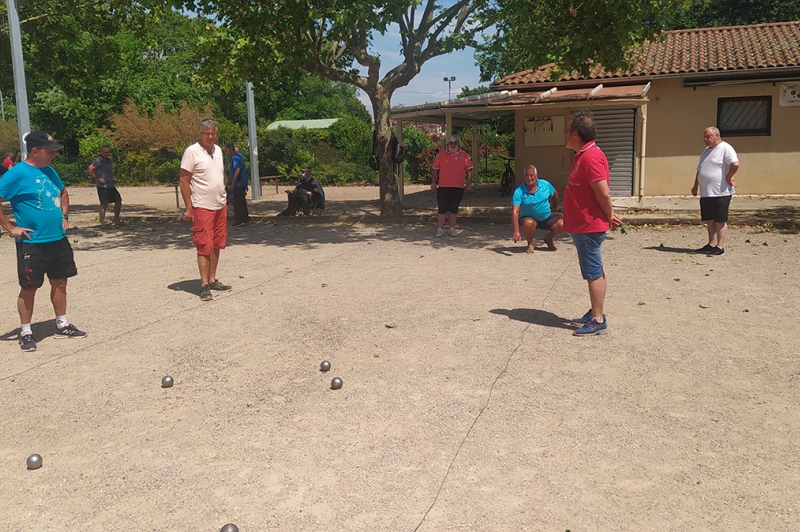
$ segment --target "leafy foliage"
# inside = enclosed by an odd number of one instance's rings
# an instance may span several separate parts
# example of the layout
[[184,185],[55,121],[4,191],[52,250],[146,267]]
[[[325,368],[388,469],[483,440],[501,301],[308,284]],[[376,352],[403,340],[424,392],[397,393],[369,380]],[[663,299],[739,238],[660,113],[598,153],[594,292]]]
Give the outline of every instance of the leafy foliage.
[[[496,12],[488,0],[462,0],[443,4],[433,0],[391,0],[380,3],[334,1],[309,3],[301,0],[280,0],[273,2],[242,2],[230,0],[173,0],[178,7],[191,9],[215,18],[220,29],[209,37],[208,50],[229,50],[224,62],[209,66],[223,84],[227,72],[236,72],[246,79],[261,80],[276,79],[297,79],[303,71],[360,88],[370,97],[378,136],[382,214],[399,214],[401,210],[391,155],[387,149],[391,137],[390,108],[391,96],[397,88],[407,85],[425,62],[433,57],[474,44],[475,35],[493,23]],[[399,25],[402,56],[400,64],[381,74],[382,61],[379,55],[370,50],[373,34],[386,34],[392,24]]]
[[796,0],[692,0],[688,8],[678,11],[665,25],[665,29],[681,29],[781,22],[800,20],[800,3]]
[[101,131],[110,138],[115,146],[136,151],[155,151],[162,150],[174,152],[182,151],[187,146],[197,141],[198,133],[198,125],[204,117],[213,117],[213,113],[208,108],[201,112],[185,103],[181,104],[180,108],[173,112],[167,111],[161,103],[154,109],[151,115],[130,100],[125,106],[121,114],[112,113],[110,117],[111,128]]
[[571,0],[497,0],[504,17],[495,26],[496,32],[486,38],[477,55],[483,80],[487,81],[498,75],[504,75],[552,63],[556,65],[552,73],[555,79],[562,74],[577,71],[586,76],[594,64],[601,64],[608,70],[628,67],[629,50],[646,39],[657,37],[665,22],[683,5],[684,0],[588,0],[578,3]]

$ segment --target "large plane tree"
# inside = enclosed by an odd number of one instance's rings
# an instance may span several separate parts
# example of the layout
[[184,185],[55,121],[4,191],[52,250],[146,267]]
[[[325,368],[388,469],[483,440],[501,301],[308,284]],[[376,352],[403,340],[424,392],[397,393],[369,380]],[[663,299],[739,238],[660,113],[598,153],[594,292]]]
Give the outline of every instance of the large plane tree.
[[[380,165],[380,202],[382,215],[394,215],[402,212],[397,181],[389,147],[391,135],[390,111],[393,92],[410,82],[429,59],[469,46],[475,47],[485,34],[491,36],[484,48],[488,58],[499,61],[506,45],[516,54],[528,44],[543,48],[528,58],[544,57],[563,64],[566,69],[580,68],[589,60],[619,55],[640,37],[649,37],[660,29],[659,22],[664,7],[676,4],[679,0],[585,0],[579,2],[564,0],[388,0],[378,3],[355,0],[271,0],[169,0],[174,7],[191,10],[214,20],[215,25],[209,28],[208,51],[225,56],[226,62],[212,61],[219,83],[226,85],[237,79],[262,80],[280,78],[289,83],[298,72],[305,71],[336,81],[351,84],[363,90],[370,98],[378,141],[378,158]],[[373,36],[399,29],[398,44],[399,58],[386,67],[372,46]],[[520,33],[529,30],[529,19],[541,15],[551,16],[537,27],[548,29],[548,40]],[[483,72],[499,71],[503,68],[497,62]],[[598,23],[588,24],[594,17]]]

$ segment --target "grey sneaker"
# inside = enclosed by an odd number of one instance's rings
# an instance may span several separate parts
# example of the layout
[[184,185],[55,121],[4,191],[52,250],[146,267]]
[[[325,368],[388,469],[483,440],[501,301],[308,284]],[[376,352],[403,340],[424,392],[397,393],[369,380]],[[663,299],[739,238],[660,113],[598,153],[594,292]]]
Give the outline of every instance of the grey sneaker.
[[208,285],[209,289],[212,290],[218,291],[222,291],[226,292],[232,290],[232,286],[223,284],[222,282],[217,279],[213,282]]
[[203,285],[200,292],[200,296],[199,296],[201,301],[209,301],[213,300],[213,296],[211,292],[210,285]]
[[449,230],[449,234],[451,237],[456,236],[456,231],[454,227],[450,227]]
[[440,237],[444,236],[445,232],[444,232],[443,228],[438,228],[437,230],[436,237]]
[[87,333],[78,329],[72,324],[68,324],[62,328],[57,328],[56,334],[53,336],[57,339],[63,339],[68,338],[81,339],[86,337]]
[[22,351],[27,352],[35,351],[37,346],[34,338],[32,334],[26,334],[19,337],[19,344]]

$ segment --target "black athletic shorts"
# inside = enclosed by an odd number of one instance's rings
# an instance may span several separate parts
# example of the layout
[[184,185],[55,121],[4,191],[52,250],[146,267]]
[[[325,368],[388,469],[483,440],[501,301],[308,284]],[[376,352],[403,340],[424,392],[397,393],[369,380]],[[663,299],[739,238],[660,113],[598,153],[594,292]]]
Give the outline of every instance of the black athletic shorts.
[[703,221],[708,221],[712,220],[718,223],[723,223],[728,221],[729,211],[732,195],[727,196],[713,197],[700,197],[701,219]]
[[25,242],[16,242],[18,274],[19,284],[23,289],[40,288],[44,282],[44,277],[46,273],[49,279],[65,279],[77,275],[77,270],[72,249],[66,237],[58,241],[38,244]]
[[101,205],[106,205],[110,203],[114,203],[116,204],[121,203],[121,197],[118,191],[115,187],[108,188],[104,188],[98,187],[97,189],[99,200]]
[[531,218],[535,220],[537,225],[537,229],[547,230],[551,230],[553,225],[554,225],[559,221],[563,219],[563,215],[560,213],[551,213],[551,215],[546,219],[542,221],[537,221],[533,218],[529,216],[520,217],[520,222],[527,218]]
[[464,194],[464,189],[457,187],[439,187],[437,190],[437,195],[438,213],[441,214],[452,213],[456,214],[457,213]]

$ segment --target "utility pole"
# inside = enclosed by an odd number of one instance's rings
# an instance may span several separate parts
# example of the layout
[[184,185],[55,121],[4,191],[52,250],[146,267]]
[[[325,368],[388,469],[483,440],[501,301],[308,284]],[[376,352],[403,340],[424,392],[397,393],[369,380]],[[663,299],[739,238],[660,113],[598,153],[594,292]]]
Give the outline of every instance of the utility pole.
[[250,149],[250,163],[252,194],[253,201],[260,199],[261,186],[259,173],[257,140],[253,88],[252,82],[247,81],[246,84],[246,96],[248,124],[248,137]]
[[30,131],[30,121],[29,116],[26,84],[22,48],[21,34],[19,16],[16,0],[7,0],[7,10],[10,38],[12,60],[15,91],[17,110],[17,119],[19,135],[20,149],[23,161],[27,155],[27,149],[24,139],[24,135]]

